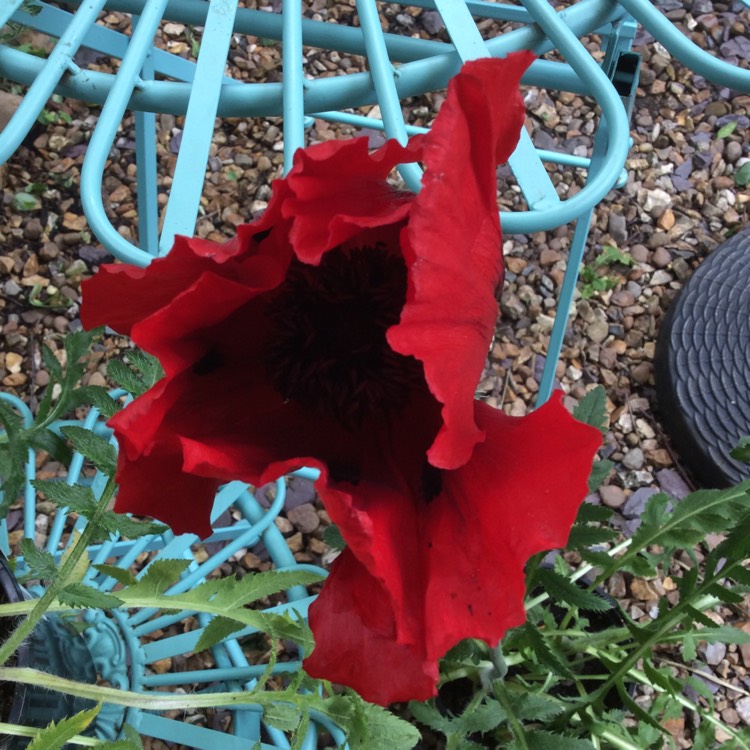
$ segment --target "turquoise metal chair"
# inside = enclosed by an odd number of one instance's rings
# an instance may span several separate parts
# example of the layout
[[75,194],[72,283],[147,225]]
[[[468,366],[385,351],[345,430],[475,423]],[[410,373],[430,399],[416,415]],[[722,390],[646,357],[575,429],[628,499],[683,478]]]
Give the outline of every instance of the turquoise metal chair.
[[[509,163],[528,208],[501,215],[505,235],[549,230],[568,223],[576,224],[539,392],[539,404],[549,398],[593,211],[611,188],[625,184],[624,167],[629,148],[629,116],[638,81],[639,56],[630,50],[638,23],[652,33],[675,57],[706,78],[744,92],[750,91],[750,71],[729,65],[691,43],[648,0],[580,0],[559,13],[545,0],[521,0],[520,5],[470,0],[413,0],[401,4],[436,10],[442,18],[450,43],[382,32],[376,0],[356,0],[360,28],[304,19],[301,0],[284,0],[282,14],[241,8],[237,0],[65,0],[53,6],[39,1],[36,16],[22,10],[23,0],[6,0],[0,11],[0,27],[10,19],[58,40],[46,60],[7,45],[0,45],[0,75],[29,87],[15,115],[0,136],[0,164],[14,154],[53,92],[103,105],[84,158],[81,180],[82,204],[91,229],[106,248],[119,259],[142,266],[169,251],[175,234],[193,235],[216,117],[283,117],[284,166],[289,169],[294,152],[305,144],[305,128],[317,118],[380,130],[403,143],[421,130],[404,122],[401,99],[443,88],[465,61],[529,48],[539,56],[556,49],[565,61],[536,60],[522,83],[592,97],[602,110],[590,158],[537,149],[526,131]],[[202,674],[148,674],[148,664],[175,654],[189,652],[198,637],[192,633],[146,644],[147,633],[176,621],[171,616],[150,622],[147,613],[117,616],[117,629],[101,613],[92,615],[92,650],[111,656],[106,679],[141,692],[166,686],[220,683],[230,690],[249,686],[262,669],[248,664],[235,636],[213,650],[217,667]],[[230,528],[217,529],[212,540],[226,543],[221,552],[200,563],[194,559],[195,537],[164,535],[134,542],[117,541],[91,550],[92,561],[113,557],[125,568],[143,551],[152,550],[165,557],[183,556],[194,561],[179,588],[194,586],[235,551],[263,540],[278,567],[296,564],[272,521],[284,502],[284,482],[280,480],[274,506],[263,510],[245,485],[229,484],[217,496],[214,518],[232,505],[243,519]],[[102,192],[108,156],[127,110],[135,111],[138,187],[139,245],[119,235],[106,214]],[[224,75],[232,34],[246,34],[282,41],[284,78],[280,83],[242,83]],[[155,113],[185,115],[181,147],[159,230]],[[217,740],[215,732],[145,712],[128,712],[127,720],[145,734],[208,750]],[[303,46],[319,47],[367,57],[369,72],[313,79],[303,76]],[[263,725],[261,714],[250,710],[233,710],[232,736],[219,739],[233,749],[263,738],[263,747],[289,748],[284,734]],[[197,61],[187,60],[153,46],[158,27],[168,20],[203,28]],[[561,164],[586,173],[584,187],[572,197],[561,200],[544,163]],[[120,59],[116,76],[80,67],[74,60],[82,47]],[[132,13],[132,34],[124,35],[96,23],[103,10]],[[512,22],[516,28],[490,40],[483,39],[476,24],[483,19]],[[96,726],[99,736],[115,736],[123,718],[115,709]],[[25,536],[34,536],[34,493],[29,485],[24,499]],[[579,39],[593,32],[602,37],[603,62],[597,62]],[[402,179],[413,190],[419,190],[421,174],[416,164],[401,168]],[[310,599],[305,591],[291,591],[288,601],[303,614]],[[47,548],[57,554],[64,519],[55,521]],[[377,102],[382,118],[378,120],[351,111]],[[303,747],[316,748],[318,729],[313,725]],[[113,584],[91,571],[88,578],[105,589]],[[71,467],[68,481],[79,482],[80,462]],[[0,525],[0,546],[7,549],[7,529]],[[98,417],[93,411],[86,425],[95,429]],[[16,400],[12,403],[29,419],[28,410]]]

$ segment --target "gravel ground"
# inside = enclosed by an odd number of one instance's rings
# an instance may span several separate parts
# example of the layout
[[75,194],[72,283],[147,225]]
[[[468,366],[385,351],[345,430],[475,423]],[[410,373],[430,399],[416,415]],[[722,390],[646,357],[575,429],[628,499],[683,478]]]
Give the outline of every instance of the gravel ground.
[[[695,487],[659,424],[652,374],[656,334],[668,304],[695,267],[720,241],[748,224],[750,191],[735,184],[734,175],[750,158],[750,98],[713,85],[682,67],[645,32],[635,42],[644,59],[633,120],[627,185],[609,195],[595,213],[585,262],[586,268],[556,374],[571,406],[597,383],[606,387],[610,420],[603,455],[616,463],[604,487],[589,500],[616,510],[616,522],[625,535],[633,533],[647,498],[660,489],[679,499]],[[0,225],[0,383],[34,406],[50,380],[39,355],[41,341],[61,352],[63,335],[79,328],[79,283],[109,257],[89,231],[78,197],[78,180],[88,138],[96,122],[97,108],[74,101],[53,101],[48,105],[45,125],[38,124],[0,175],[4,191]],[[573,230],[567,225],[551,232],[505,238],[507,273],[496,340],[480,387],[487,400],[513,414],[524,414],[535,396]],[[217,122],[197,234],[217,241],[233,234],[236,226],[264,209],[282,162],[281,121],[228,119]],[[750,56],[750,10],[741,2],[661,0],[661,8],[695,41],[746,67]],[[579,96],[529,88],[525,92],[529,126],[537,146],[585,154],[591,150],[596,110]],[[750,725],[750,648],[716,644],[699,649],[700,661],[686,666],[716,693],[716,708],[727,725]],[[133,119],[126,119],[112,153],[104,185],[114,226],[126,237],[137,237]],[[326,513],[313,505],[311,488],[302,484],[296,508],[282,522],[298,559],[319,562],[327,552],[321,536]],[[231,75],[242,80],[280,80],[280,47],[269,40],[238,36],[231,49]],[[648,620],[659,598],[675,596],[670,578],[648,581],[621,575],[611,579],[610,590],[636,619]],[[436,13],[384,4],[382,19],[394,32],[447,40]],[[164,205],[181,138],[182,118],[162,114],[157,117],[160,203]],[[316,77],[366,70],[361,57],[307,49],[307,71]],[[352,2],[313,0],[307,4],[310,19],[356,23]],[[106,385],[105,360],[128,346],[124,338],[106,338],[88,376],[88,383]],[[175,54],[192,55],[190,30],[177,23],[162,27],[161,45]],[[439,93],[406,102],[408,122],[428,125],[443,100]],[[310,142],[357,135],[355,130],[318,121],[308,132]],[[580,177],[558,168],[551,172],[563,195],[580,190]],[[750,629],[747,606],[734,611],[718,610],[713,619]],[[625,252],[631,263],[607,263],[597,271],[595,259],[607,245]],[[681,746],[690,747],[690,716],[669,726]],[[125,31],[131,22],[124,14],[110,13],[102,23]],[[0,126],[16,104],[12,94],[0,94]],[[520,205],[519,193],[511,187],[501,197],[511,209]],[[252,552],[236,563],[250,569],[264,565]],[[82,62],[106,70],[110,62],[86,57]],[[605,278],[608,289],[595,292],[595,277]],[[34,35],[25,40],[44,49],[45,40]],[[483,23],[484,34],[497,33],[492,24]],[[679,659],[679,653],[664,653],[664,660]],[[380,136],[367,130],[374,144]]]

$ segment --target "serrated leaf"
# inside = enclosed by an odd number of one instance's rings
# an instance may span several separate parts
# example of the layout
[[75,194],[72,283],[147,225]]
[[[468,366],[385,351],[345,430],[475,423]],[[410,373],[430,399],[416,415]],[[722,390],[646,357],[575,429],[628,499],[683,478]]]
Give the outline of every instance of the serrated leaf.
[[110,396],[107,388],[103,386],[88,385],[79,388],[74,391],[72,401],[74,406],[83,405],[91,405],[97,408],[104,418],[108,419],[115,415],[123,407],[120,403]]
[[46,428],[31,430],[29,433],[29,443],[34,449],[46,451],[53,458],[65,466],[69,465],[72,457],[72,451],[63,438]]
[[158,359],[142,350],[135,349],[127,352],[125,358],[130,365],[139,371],[146,389],[153,387],[160,379],[164,377],[164,371]]
[[573,414],[576,419],[582,422],[605,432],[608,426],[608,418],[606,412],[606,392],[602,386],[598,386],[587,393],[574,410]]
[[580,738],[575,738],[542,730],[528,730],[525,736],[526,742],[529,750],[595,750],[593,745],[590,741]]
[[266,722],[278,729],[288,732],[293,731],[298,725],[300,721],[300,711],[298,707],[288,703],[273,703],[264,707],[264,718]]
[[136,539],[143,536],[150,535],[157,535],[162,534],[169,530],[169,527],[158,522],[141,521],[124,514],[115,513],[114,511],[105,511],[100,516],[98,523],[100,528],[110,534],[118,534],[129,539]]
[[107,365],[107,374],[108,378],[129,393],[136,397],[145,393],[147,387],[143,379],[135,371],[119,360],[110,360]]
[[542,634],[532,623],[526,622],[523,627],[523,631],[527,638],[536,656],[540,663],[549,669],[551,673],[566,678],[571,678],[573,675],[564,657],[555,651]]
[[4,429],[6,441],[0,446],[3,450],[2,470],[3,474],[0,478],[0,490],[2,494],[2,501],[0,505],[0,515],[4,516],[7,509],[21,493],[25,483],[25,466],[31,458],[24,438],[23,421],[19,414],[5,402],[0,399],[0,425]]
[[579,524],[590,522],[599,522],[601,523],[609,521],[613,514],[613,510],[603,505],[596,505],[592,503],[584,503],[580,506],[577,517],[576,523]]
[[121,568],[117,566],[106,564],[99,564],[92,566],[103,575],[110,577],[122,584],[128,586],[137,584],[137,579],[129,570]]
[[602,612],[611,609],[613,605],[610,601],[580,587],[575,583],[553,571],[548,569],[540,569],[538,573],[538,581],[540,586],[557,602],[577,607],[585,611]]
[[114,740],[116,741],[103,742],[96,745],[96,750],[141,750],[143,744],[137,745],[127,740]]
[[58,593],[58,599],[61,603],[74,608],[80,608],[111,609],[120,606],[123,602],[119,597],[106,593],[80,583],[74,583],[66,586]]
[[558,702],[538,694],[520,693],[514,702],[514,706],[517,717],[522,720],[535,721],[544,721],[553,717],[563,712],[564,706]]
[[122,596],[128,593],[134,594],[137,590],[138,596],[160,596],[181,577],[190,565],[190,561],[182,559],[160,559],[152,562],[148,567],[136,586],[121,592]]
[[96,507],[96,501],[91,488],[80,485],[69,485],[61,481],[51,480],[33,480],[32,485],[36,490],[44,494],[47,499],[61,508],[66,508],[72,511],[88,517],[92,515]]
[[123,727],[122,733],[127,741],[136,746],[138,750],[142,750],[143,746],[141,736],[132,725],[126,723]]
[[346,543],[337,525],[330,525],[324,529],[323,540],[326,544],[334,549],[342,551],[346,548]]
[[247,605],[296,586],[308,586],[324,579],[323,575],[309,571],[290,570],[286,571],[273,570],[247,575],[238,580],[233,578],[213,579],[204,582],[190,592],[186,592],[183,596],[194,597],[198,600],[210,598],[213,605],[229,610]]
[[350,732],[348,738],[349,747],[353,750],[382,750],[387,747],[391,750],[412,750],[420,740],[420,735],[416,727],[401,719],[386,709],[363,701],[359,699],[356,704],[356,710],[354,718],[349,726]]
[[234,620],[247,627],[266,633],[271,637],[294,641],[308,654],[314,648],[314,638],[305,620],[286,613],[279,614],[245,608],[245,605],[265,596],[293,586],[310,584],[321,580],[321,575],[307,571],[273,571],[246,576],[239,581],[230,578],[208,580],[190,591],[173,595],[165,595],[165,591],[176,581],[189,564],[186,560],[157,560],[149,566],[145,575],[137,584],[117,592],[118,596],[127,602],[136,602],[141,606],[153,606],[158,608],[183,609],[193,610]]
[[571,530],[566,548],[568,550],[578,550],[610,542],[619,535],[612,529],[601,527],[597,527],[576,525]]
[[732,527],[747,511],[747,500],[750,482],[745,481],[735,487],[724,490],[703,490],[692,493],[679,503],[667,514],[666,503],[661,493],[653,496],[649,501],[644,512],[642,524],[633,536],[631,550],[642,550],[656,544],[665,546],[676,545],[692,545],[694,541],[700,541],[707,533],[723,532]]
[[290,750],[302,750],[309,730],[310,722],[310,717],[308,712],[302,712],[299,724],[294,731],[293,739]]
[[99,712],[100,706],[91,709],[82,711],[70,717],[62,719],[57,723],[53,722],[37,734],[28,746],[26,750],[61,750],[71,738],[85,731],[95,719]]
[[750,436],[744,436],[730,452],[730,456],[735,459],[746,463],[750,463]]
[[66,359],[69,370],[74,369],[82,362],[80,362],[90,351],[93,341],[101,335],[102,329],[101,327],[89,331],[81,329],[65,336],[64,341],[64,347],[67,357]]
[[705,627],[695,633],[698,639],[710,643],[720,642],[725,643],[743,644],[750,643],[750,633],[728,625],[713,627]]
[[42,344],[42,359],[50,375],[51,380],[60,383],[63,379],[63,370],[61,365],[54,353],[46,344]]
[[593,461],[591,472],[588,481],[588,490],[592,493],[599,489],[607,478],[614,467],[613,462],[607,459],[602,459]]
[[465,711],[454,723],[454,728],[462,734],[469,735],[477,732],[482,733],[490,732],[496,728],[503,722],[507,720],[507,713],[497,700],[488,696],[481,703],[472,707],[471,711]]
[[725,558],[733,561],[747,559],[750,555],[750,513],[739,520],[729,533],[726,539],[721,542],[714,550],[715,555],[719,558]]
[[50,580],[55,578],[58,572],[58,568],[51,553],[46,550],[37,548],[31,539],[23,538],[20,544],[21,552],[29,569],[31,578],[37,578],[43,580]]
[[214,617],[203,630],[194,650],[198,652],[211,648],[221,642],[231,634],[243,629],[243,624],[231,619],[223,617]]
[[60,429],[65,437],[70,440],[76,450],[92,462],[96,468],[109,477],[113,476],[116,470],[117,456],[115,448],[105,439],[82,427],[74,426],[65,426]]
[[644,673],[653,684],[665,690],[671,695],[675,695],[681,692],[683,686],[681,682],[673,677],[667,670],[659,669],[652,664],[648,658],[645,658],[642,665]]
[[446,735],[453,731],[453,719],[440,713],[432,701],[421,703],[412,700],[409,704],[409,709],[412,715],[417,721],[433,730]]

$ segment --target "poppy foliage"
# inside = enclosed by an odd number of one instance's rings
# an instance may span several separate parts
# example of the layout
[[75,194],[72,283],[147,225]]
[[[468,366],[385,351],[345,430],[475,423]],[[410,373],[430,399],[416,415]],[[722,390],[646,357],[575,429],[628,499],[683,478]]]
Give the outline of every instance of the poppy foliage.
[[[431,132],[403,146],[392,140],[371,154],[366,139],[329,142],[298,151],[289,175],[275,182],[267,211],[225,244],[178,236],[171,252],[144,268],[109,264],[84,285],[82,317],[87,328],[107,324],[161,360],[166,377],[110,420],[120,446],[117,510],[158,517],[178,532],[210,533],[209,514],[219,484],[238,479],[259,486],[301,466],[319,467],[318,493],[347,543],[309,613],[317,646],[304,663],[309,674],[353,687],[365,698],[380,704],[434,695],[440,657],[461,639],[474,636],[495,645],[507,629],[524,622],[524,564],[535,552],[564,545],[582,497],[600,433],[570,418],[558,396],[529,416],[516,419],[473,399],[498,314],[496,295],[503,277],[496,169],[515,149],[525,117],[518,83],[533,56],[519,52],[505,59],[468,62],[454,78]],[[396,165],[418,160],[426,166],[420,193],[398,191],[387,179]]]

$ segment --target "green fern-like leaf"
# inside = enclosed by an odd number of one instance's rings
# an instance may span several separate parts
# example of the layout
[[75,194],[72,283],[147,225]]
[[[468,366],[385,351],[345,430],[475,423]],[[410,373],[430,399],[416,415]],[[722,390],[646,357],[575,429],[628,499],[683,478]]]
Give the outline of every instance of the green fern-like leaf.
[[116,469],[117,459],[116,450],[107,440],[82,427],[76,426],[66,426],[60,429],[65,437],[71,441],[75,450],[91,461],[96,468],[109,477],[113,476]]
[[37,548],[32,540],[26,538],[21,541],[20,546],[22,554],[29,569],[28,579],[48,580],[54,579],[57,575],[58,569],[52,554],[46,550]]
[[73,716],[63,719],[57,723],[52,723],[38,733],[28,746],[28,750],[61,750],[70,739],[86,730],[99,713],[100,706],[92,709],[81,711]]
[[575,418],[584,423],[597,428],[602,432],[606,432],[608,425],[608,420],[606,412],[606,394],[605,390],[602,386],[598,386],[586,394],[576,407],[573,414]]
[[582,610],[594,612],[602,612],[611,609],[613,605],[610,601],[592,592],[585,590],[565,577],[549,569],[540,569],[538,575],[538,581],[541,587],[557,602],[577,607]]
[[227,637],[243,628],[243,624],[231,619],[224,617],[216,617],[209,622],[202,632],[194,651],[199,652],[211,648],[221,642]]
[[58,599],[61,603],[71,607],[83,609],[111,609],[119,606],[124,602],[116,596],[102,592],[96,589],[81,583],[73,583],[64,587],[58,594]]

